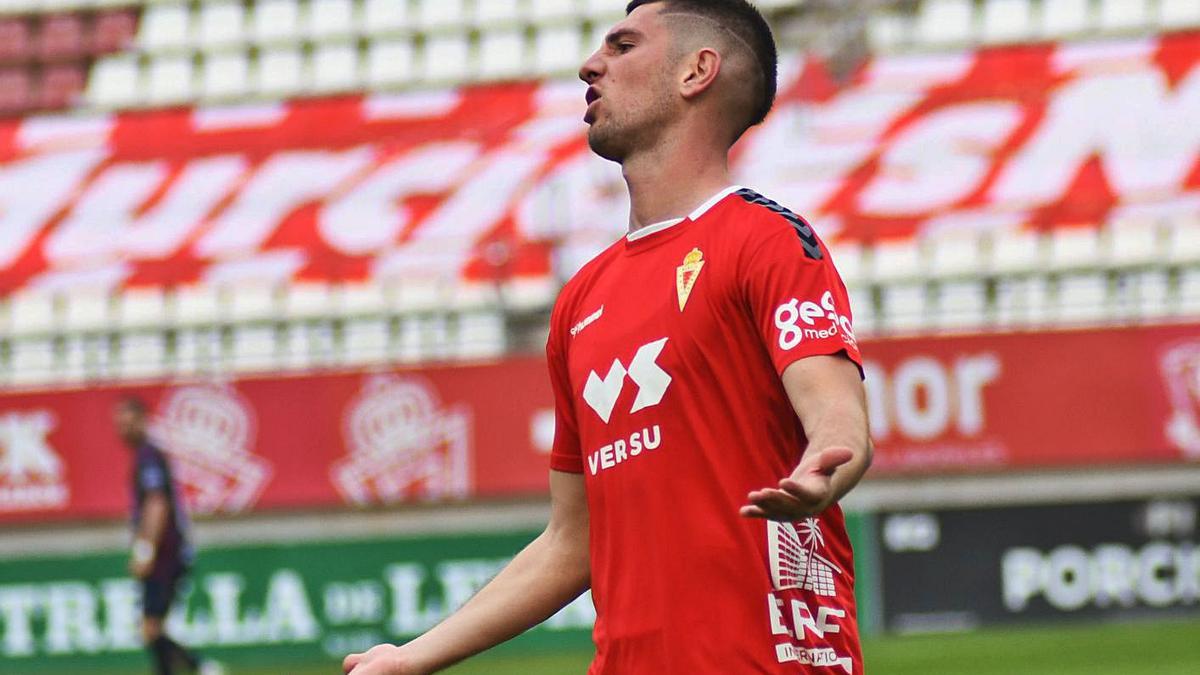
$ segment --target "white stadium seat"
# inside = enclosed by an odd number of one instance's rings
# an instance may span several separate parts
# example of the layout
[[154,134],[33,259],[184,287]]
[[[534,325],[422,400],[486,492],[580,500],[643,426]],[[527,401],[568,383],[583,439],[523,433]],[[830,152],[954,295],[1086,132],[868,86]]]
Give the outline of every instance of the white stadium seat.
[[16,292],[9,296],[8,308],[9,320],[8,330],[14,335],[18,336],[44,333],[52,330],[57,326],[58,322],[55,297],[48,293],[32,290],[25,290]]
[[96,336],[72,335],[65,338],[62,344],[62,353],[58,362],[55,366],[55,380],[67,383],[77,383],[85,380],[90,376],[94,376],[100,369],[97,363],[101,353],[107,351],[108,342],[97,340]]
[[183,375],[212,372],[224,368],[225,354],[220,331],[212,328],[202,328],[200,329],[186,329],[178,331],[171,366],[176,373]]
[[871,279],[878,281],[885,281],[912,279],[922,275],[924,271],[923,257],[919,243],[914,237],[894,240],[877,242],[872,249]]
[[233,367],[239,371],[264,371],[273,369],[278,366],[278,345],[275,327],[269,325],[248,325],[235,328],[233,334]]
[[257,89],[264,94],[284,96],[296,93],[302,88],[304,77],[304,59],[297,48],[275,48],[260,51],[257,61],[256,75]]
[[415,73],[413,44],[408,40],[373,40],[367,53],[366,80],[369,86],[379,88],[404,84],[413,81]]
[[172,320],[176,323],[182,325],[189,325],[208,324],[217,322],[222,315],[224,309],[219,290],[209,285],[189,285],[175,288],[168,302],[173,309]]
[[562,73],[570,73],[578,70],[583,61],[582,54],[583,47],[581,32],[577,26],[570,25],[553,28],[544,28],[538,31],[535,43],[535,61],[538,71],[543,74]]
[[125,334],[119,340],[119,355],[117,367],[118,372],[122,377],[138,379],[143,378],[156,378],[166,374],[166,340],[164,334],[157,332]]
[[831,243],[827,242],[830,254],[843,281],[847,286],[856,285],[865,279],[866,271],[865,250],[862,243],[842,240],[836,240]]
[[1176,263],[1200,263],[1200,218],[1184,218],[1173,219],[1169,225],[1167,250],[1169,261]]
[[352,35],[355,31],[355,25],[354,6],[351,0],[311,0],[308,7],[305,33],[309,35],[318,38],[342,37]]
[[466,34],[446,34],[432,36],[425,41],[424,51],[421,61],[421,80],[428,82],[449,82],[463,79],[469,71],[470,45]]
[[1195,0],[1160,0],[1159,7],[1159,23],[1166,28],[1180,28],[1200,25],[1200,3]]
[[1191,268],[1183,271],[1180,276],[1179,282],[1177,306],[1174,308],[1176,313],[1194,316],[1200,313],[1200,268]]
[[1136,30],[1145,27],[1150,19],[1150,8],[1147,0],[1100,0],[1099,13],[1099,25],[1102,30],[1113,32]]
[[299,33],[300,10],[298,0],[261,0],[255,4],[253,19],[252,39],[260,44],[293,40]]
[[524,73],[526,45],[524,31],[517,29],[506,29],[497,31],[488,31],[480,37],[478,63],[479,75],[486,79],[511,78]]
[[222,289],[225,295],[224,300],[227,304],[228,320],[232,322],[244,322],[273,319],[279,317],[279,300],[276,288],[268,284],[262,283],[248,283]]
[[1106,264],[1111,267],[1120,267],[1150,265],[1161,258],[1161,229],[1155,221],[1118,219],[1109,224],[1107,229]]
[[587,14],[592,17],[608,18],[620,16],[624,14],[624,10],[627,4],[627,0],[584,0]]
[[210,53],[206,55],[202,69],[200,89],[202,98],[213,99],[231,99],[244,96],[250,90],[250,67],[248,55],[241,50],[221,53]]
[[232,2],[221,0],[210,0],[199,5],[198,28],[198,42],[205,49],[229,46],[242,42],[246,36],[246,21],[244,5],[239,2]]
[[283,316],[289,319],[307,319],[327,317],[333,313],[333,296],[329,284],[317,282],[300,282],[288,285],[285,290],[284,299]]
[[969,230],[942,233],[931,236],[926,240],[929,262],[929,274],[936,277],[961,277],[977,275],[982,267],[983,263],[982,237],[977,232]]
[[1049,264],[1056,269],[1074,269],[1094,267],[1101,262],[1100,236],[1098,230],[1090,225],[1080,227],[1058,227],[1049,234]]
[[987,290],[983,282],[979,280],[947,282],[937,285],[933,327],[952,330],[959,329],[979,329],[986,323],[987,311]]
[[847,290],[850,302],[854,328],[856,335],[860,337],[874,332],[877,327],[877,313],[871,287],[847,284]]
[[168,317],[166,292],[160,287],[141,287],[124,290],[117,299],[114,318],[117,327],[124,329],[153,326],[162,327],[167,325]]
[[501,357],[506,352],[505,325],[502,314],[492,311],[475,312],[459,315],[455,326],[457,350],[454,356],[465,359],[487,359]]
[[359,67],[359,53],[356,44],[347,43],[343,44],[326,44],[318,46],[313,52],[312,83],[314,91],[323,92],[346,91],[357,86],[360,80]]
[[191,41],[191,14],[186,3],[149,3],[141,17],[137,41],[142,48],[151,52],[163,50],[177,50],[188,45]]
[[167,105],[188,101],[194,96],[195,82],[193,58],[189,55],[170,55],[157,57],[150,64],[147,75],[147,97],[150,104]]
[[463,25],[467,18],[464,8],[464,0],[418,0],[417,19],[418,27],[424,29],[454,27]]
[[372,34],[388,33],[409,28],[412,21],[409,15],[406,2],[400,2],[396,0],[364,0],[361,17],[362,25],[362,32]]
[[9,383],[21,386],[28,386],[47,383],[55,379],[56,353],[53,341],[48,338],[29,338],[11,342],[11,357]]
[[417,362],[426,356],[424,318],[416,316],[410,316],[401,319],[396,351],[396,355],[399,360],[407,362]]
[[387,288],[376,282],[353,282],[342,285],[336,292],[336,307],[342,316],[366,316],[382,314],[387,311],[388,303],[387,298],[388,292]]
[[141,73],[136,55],[128,54],[120,54],[99,59],[94,66],[88,81],[87,98],[90,102],[100,107],[119,107],[137,104],[140,94]]
[[112,298],[106,290],[74,290],[63,296],[63,328],[68,331],[91,331],[104,329],[110,326],[112,319],[111,314]]
[[577,11],[575,0],[529,0],[529,12],[532,19],[537,22],[558,19],[569,18],[575,15]]
[[1088,29],[1091,23],[1089,0],[1054,0],[1050,2],[1041,2],[1041,35],[1048,37],[1057,37],[1067,35],[1077,34]]
[[1165,270],[1147,270],[1120,275],[1106,319],[1141,320],[1149,320],[1160,319],[1168,315],[1170,308],[1170,284],[1169,273]]
[[983,40],[987,42],[1014,42],[1030,38],[1033,31],[1033,17],[1031,0],[985,0],[981,25]]
[[1043,246],[1043,239],[1038,233],[1027,230],[1012,230],[1004,229],[993,233],[989,264],[990,272],[1004,274],[1022,273],[1041,268],[1044,263]]
[[920,4],[916,24],[917,38],[920,42],[937,45],[962,43],[972,39],[974,16],[971,0],[926,0]]
[[1059,279],[1057,293],[1057,311],[1054,317],[1056,321],[1077,322],[1096,322],[1102,320],[1107,312],[1109,299],[1108,280],[1105,274],[1094,272],[1090,273],[1068,274]]
[[488,0],[484,2],[477,1],[474,6],[473,24],[479,27],[485,29],[501,25],[510,25],[517,22],[521,16],[518,0]]
[[915,332],[928,329],[929,307],[927,289],[923,283],[910,282],[908,283],[890,283],[882,287],[880,312],[883,326],[890,332]]
[[361,319],[347,322],[344,327],[344,341],[342,351],[342,365],[364,365],[385,362],[389,354],[391,336],[389,322],[384,319]]
[[1046,276],[1033,276],[1011,277],[1009,279],[1002,279],[996,283],[995,322],[1002,327],[1019,327],[1019,325],[1042,324],[1050,317],[1051,306],[1050,301],[1050,284]]

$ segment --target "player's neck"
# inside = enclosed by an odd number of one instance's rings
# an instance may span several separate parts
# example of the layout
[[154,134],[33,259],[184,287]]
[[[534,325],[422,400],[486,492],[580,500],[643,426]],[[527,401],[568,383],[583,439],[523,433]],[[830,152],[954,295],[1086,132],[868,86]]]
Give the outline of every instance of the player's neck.
[[684,217],[706,201],[732,183],[728,170],[727,151],[681,144],[672,148],[645,153],[626,159],[621,166],[629,191],[631,204],[629,230],[633,232],[649,225]]

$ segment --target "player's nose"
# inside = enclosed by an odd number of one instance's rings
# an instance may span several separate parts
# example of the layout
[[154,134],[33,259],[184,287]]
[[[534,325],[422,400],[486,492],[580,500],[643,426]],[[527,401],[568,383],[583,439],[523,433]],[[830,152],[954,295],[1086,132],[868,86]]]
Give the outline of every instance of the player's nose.
[[592,54],[582,65],[578,73],[579,78],[584,82],[590,85],[600,78],[603,71],[604,65],[599,51]]

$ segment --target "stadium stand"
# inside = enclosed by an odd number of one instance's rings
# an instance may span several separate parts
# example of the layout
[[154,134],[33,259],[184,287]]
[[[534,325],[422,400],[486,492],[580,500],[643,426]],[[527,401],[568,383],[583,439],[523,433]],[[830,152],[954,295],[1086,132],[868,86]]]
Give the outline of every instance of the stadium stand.
[[[287,107],[309,99],[330,107],[341,96],[362,97],[367,114],[433,105],[457,86],[569,78],[625,3],[614,0],[347,0],[79,1],[47,3],[13,0],[0,4],[0,115],[71,109],[70,115],[21,119],[18,134],[56,146],[153,128],[128,122],[137,109],[194,110],[194,123],[218,129],[285,119]],[[59,274],[13,289],[0,310],[0,367],[8,384],[28,385],[109,377],[138,378],[211,371],[255,372],[426,358],[478,358],[536,346],[555,286],[553,277],[513,277],[500,284],[407,274],[366,279],[332,277],[282,284],[297,263],[283,250],[246,261],[230,260],[208,276],[162,285],[121,284],[129,272],[112,266]],[[858,330],[866,335],[1160,322],[1195,312],[1200,302],[1200,216],[1183,199],[1142,213],[1127,209],[1056,227],[927,227],[899,237],[828,237],[854,300]],[[924,57],[954,59],[972,49],[1159,35],[1200,25],[1200,5],[1189,0],[926,0],[916,3],[861,0],[862,19],[848,39],[867,39],[882,74]],[[566,222],[539,233],[567,275],[620,229],[585,226],[565,211],[551,219]],[[830,3],[781,0],[764,3],[789,51],[804,46]],[[92,209],[121,209],[114,189],[94,192]],[[875,102],[887,106],[885,82]],[[277,271],[264,281],[263,264]],[[228,169],[210,166],[214,179]]]

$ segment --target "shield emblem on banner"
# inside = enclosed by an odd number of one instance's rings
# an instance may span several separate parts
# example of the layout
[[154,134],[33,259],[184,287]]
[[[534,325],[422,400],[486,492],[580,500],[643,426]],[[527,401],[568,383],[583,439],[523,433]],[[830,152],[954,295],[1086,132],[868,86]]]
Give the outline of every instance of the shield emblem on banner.
[[1200,459],[1200,341],[1182,344],[1166,351],[1160,361],[1172,409],[1165,428],[1166,437],[1189,459]]
[[420,379],[391,376],[370,377],[345,410],[343,425],[344,439],[350,454],[331,467],[331,479],[347,501],[356,504],[390,504],[412,499],[432,500],[467,496],[470,488],[470,414],[464,407],[443,408],[432,385]]
[[151,436],[171,459],[176,480],[191,511],[198,514],[234,513],[246,510],[254,505],[272,473],[270,463],[253,453],[256,431],[253,409],[232,387],[223,385],[199,385],[178,388],[169,392],[157,410],[150,427]]

